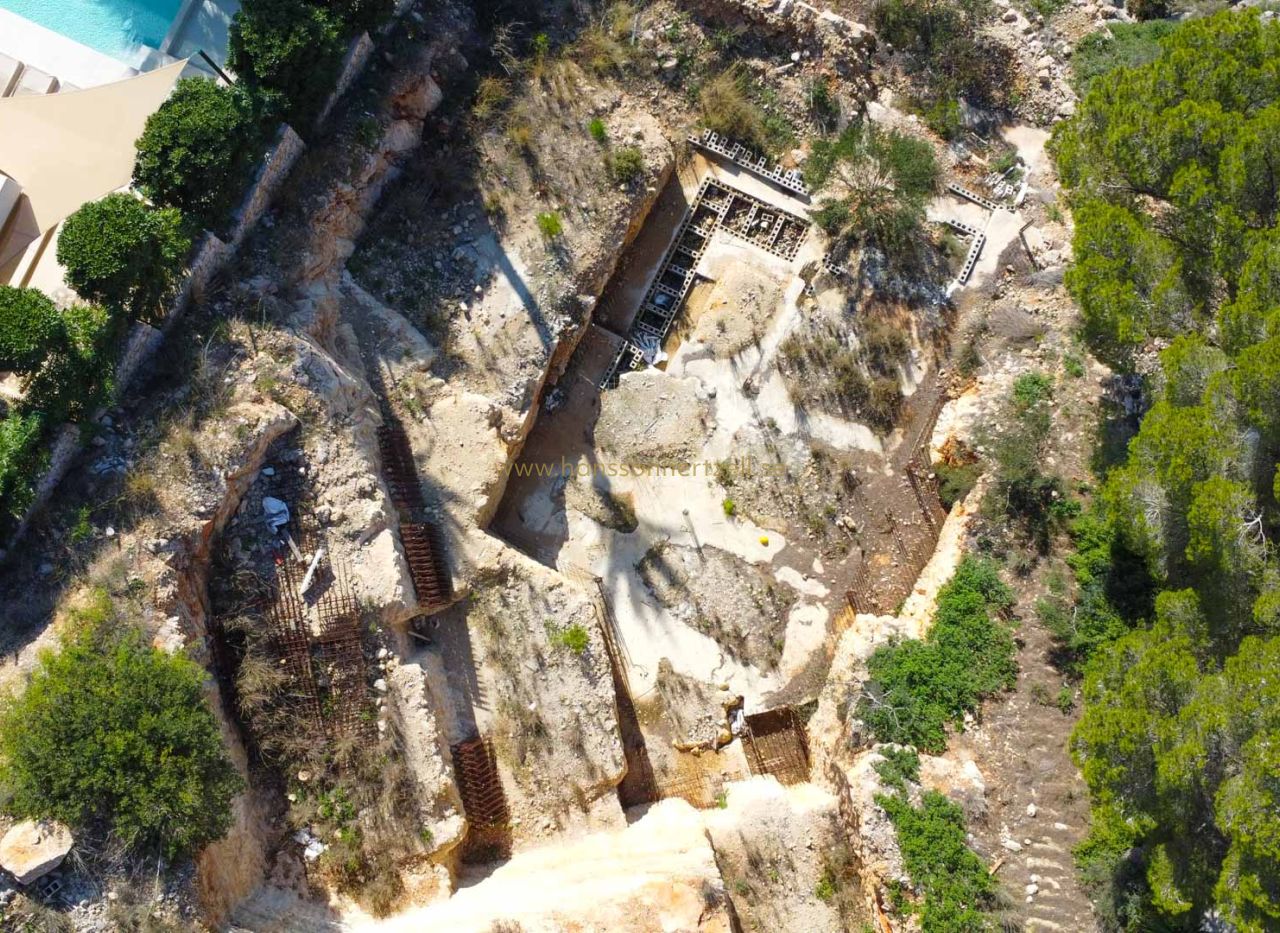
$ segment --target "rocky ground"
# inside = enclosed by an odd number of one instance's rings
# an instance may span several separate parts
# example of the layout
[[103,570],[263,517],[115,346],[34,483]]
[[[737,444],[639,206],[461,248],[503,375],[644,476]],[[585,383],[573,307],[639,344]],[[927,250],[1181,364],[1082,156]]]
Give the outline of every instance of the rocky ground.
[[[817,76],[834,80],[843,110],[924,135],[922,124],[899,106],[908,87],[859,19],[809,13],[804,5],[711,0],[653,3],[610,25],[549,4],[539,24],[569,50],[516,73],[495,34],[464,3],[425,0],[304,159],[238,266],[173,333],[150,381],[105,417],[58,499],[0,575],[9,684],[103,588],[130,604],[160,644],[202,660],[237,765],[253,779],[230,833],[160,892],[138,894],[91,859],[59,869],[67,893],[42,899],[86,929],[104,928],[123,906],[257,930],[329,928],[847,930],[875,920],[875,890],[905,875],[872,768],[880,753],[847,714],[875,646],[926,632],[936,591],[980,535],[982,484],[945,519],[928,518],[905,477],[908,460],[976,440],[1017,374],[1036,368],[1054,373],[1063,395],[1052,466],[1073,482],[1087,477],[1085,437],[1104,373],[1065,374],[1076,320],[1060,284],[1069,239],[1043,150],[1044,126],[1072,110],[1063,49],[1117,8],[1080,3],[1043,17],[1002,3],[991,33],[1014,50],[1024,91],[1014,125],[989,147],[935,144],[948,178],[1006,201],[968,288],[948,290],[944,258],[913,289],[884,292],[818,271],[826,243],[815,229],[798,256],[786,261],[720,236],[662,368],[636,373],[602,396],[595,387],[692,192],[712,175],[792,213],[808,206],[741,171],[682,156],[685,134],[697,126],[696,87],[730,59],[767,83],[766,113],[807,113],[806,90]],[[360,604],[360,692],[375,748],[388,749],[412,794],[411,816],[390,831],[400,892],[381,922],[358,892],[336,890],[307,851],[319,841],[286,784],[244,749],[223,635],[228,620],[260,612],[279,587],[281,561],[303,566],[323,546],[324,564]],[[964,805],[978,850],[992,862],[1026,928],[1084,930],[1091,916],[1068,856],[1085,831],[1086,803],[1065,749],[1073,715],[1033,606],[1057,566],[1045,560],[1015,583],[1020,620],[1019,683],[922,769],[922,779]],[[834,337],[890,354],[881,374],[908,398],[889,426],[824,403],[818,374],[787,354],[788,339]],[[404,429],[429,522],[438,527],[451,594],[443,607],[417,599],[378,436],[391,423]],[[785,704],[801,708],[812,765],[811,780],[790,787],[752,776],[738,717]],[[479,737],[491,743],[506,810],[500,866],[479,864],[453,747]],[[513,463],[705,463],[701,475],[600,482],[595,475],[522,480]],[[1016,150],[1028,175],[1025,191],[987,177],[993,148]],[[611,174],[610,153],[624,146],[640,152],[642,172],[624,181]],[[940,196],[929,216],[976,217],[974,204]],[[805,126],[780,151],[788,167],[804,157]],[[979,364],[959,374],[952,350],[970,341]],[[277,501],[289,507],[292,525],[272,527]],[[39,915],[41,898],[21,896],[22,917]]]

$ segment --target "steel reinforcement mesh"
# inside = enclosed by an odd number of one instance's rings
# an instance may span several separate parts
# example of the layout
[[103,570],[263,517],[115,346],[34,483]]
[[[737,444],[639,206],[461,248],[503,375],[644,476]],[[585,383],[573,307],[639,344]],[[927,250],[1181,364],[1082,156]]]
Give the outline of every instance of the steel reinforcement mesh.
[[451,750],[457,784],[469,826],[465,858],[472,861],[484,861],[510,857],[510,815],[491,743],[487,738],[480,737],[454,745]]
[[[317,563],[306,595],[299,590],[306,571],[288,549],[277,555],[275,591],[264,612],[273,653],[283,662],[291,701],[297,705],[299,713],[328,736],[372,735],[373,725],[367,687],[367,669],[362,647],[359,606],[346,577],[325,555]],[[304,555],[315,555],[323,546],[320,538],[305,534],[298,550]],[[310,593],[317,593],[313,601],[307,598]]]
[[399,424],[390,421],[376,431],[385,476],[392,502],[401,517],[400,536],[417,598],[424,610],[429,611],[445,606],[451,599],[451,577],[445,560],[443,542],[437,525],[427,519],[426,508],[411,447],[407,435]]
[[804,723],[791,707],[782,707],[777,709],[745,716],[746,730],[743,735],[744,750],[751,772],[756,775],[773,774],[783,785],[809,781],[810,765]]

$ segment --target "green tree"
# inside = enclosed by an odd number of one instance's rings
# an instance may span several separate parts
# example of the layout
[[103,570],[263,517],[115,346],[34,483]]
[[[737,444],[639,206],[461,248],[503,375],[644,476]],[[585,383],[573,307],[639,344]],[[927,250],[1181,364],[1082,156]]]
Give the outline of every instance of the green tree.
[[178,209],[195,228],[219,230],[242,195],[260,138],[250,102],[242,91],[199,78],[180,79],[171,96],[148,118],[143,134],[135,143],[138,153],[133,175],[135,185],[155,204]]
[[1223,350],[1232,355],[1270,336],[1280,335],[1280,227],[1252,235],[1246,260],[1242,268],[1234,301],[1224,304],[1218,313],[1218,324]]
[[58,241],[57,259],[66,271],[66,283],[84,298],[119,310],[133,320],[156,322],[165,316],[165,303],[174,295],[192,242],[184,232],[182,214],[173,208],[153,209],[127,193],[115,193],[84,205],[64,222]]
[[9,793],[7,810],[22,818],[55,818],[81,830],[108,832],[136,851],[158,850],[174,858],[222,836],[230,824],[230,801],[243,785],[224,751],[218,726],[205,700],[205,672],[195,663],[148,646],[140,631],[115,618],[70,637],[58,651],[43,652],[26,688],[0,711],[0,779]]
[[61,346],[64,337],[64,329],[60,314],[51,300],[38,290],[0,285],[0,370],[26,375],[38,369],[49,355]]
[[228,52],[228,63],[237,76],[263,104],[267,111],[288,119],[300,132],[307,133],[333,89],[343,52],[343,25],[336,11],[302,0],[244,0],[231,25]]
[[[1160,39],[1160,55],[1134,68],[1118,67],[1093,80],[1076,117],[1057,127],[1051,144],[1063,179],[1081,207],[1098,198],[1108,204],[1076,227],[1075,251],[1082,268],[1101,263],[1095,275],[1078,274],[1069,285],[1084,307],[1086,324],[1105,336],[1159,336],[1170,323],[1185,328],[1169,310],[1201,312],[1206,305],[1236,291],[1247,244],[1259,233],[1275,226],[1278,182],[1269,159],[1280,133],[1275,101],[1280,94],[1280,78],[1273,66],[1280,44],[1280,27],[1252,11],[1190,20]],[[1135,286],[1126,289],[1124,269],[1115,263],[1125,263]],[[1108,223],[1118,230],[1108,235]]]
[[1131,368],[1134,354],[1155,336],[1170,336],[1191,323],[1193,307],[1181,279],[1182,266],[1173,246],[1128,206],[1087,198],[1076,208],[1074,244],[1078,261],[1067,271],[1065,283],[1080,305],[1084,319],[1085,335],[1098,357],[1120,368]]

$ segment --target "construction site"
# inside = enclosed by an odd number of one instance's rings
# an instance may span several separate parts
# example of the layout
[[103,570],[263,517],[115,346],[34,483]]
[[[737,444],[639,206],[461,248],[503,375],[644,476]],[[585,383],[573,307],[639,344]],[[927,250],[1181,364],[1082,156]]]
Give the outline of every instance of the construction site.
[[[110,556],[152,603],[157,642],[181,646],[210,670],[228,746],[247,781],[227,837],[201,852],[185,895],[210,927],[249,930],[911,930],[918,921],[886,892],[911,890],[890,822],[875,800],[884,753],[852,715],[875,647],[925,635],[937,594],[963,559],[982,484],[944,505],[935,466],[977,447],[976,431],[1029,356],[1027,343],[999,333],[978,368],[959,367],[954,344],[1007,295],[1052,308],[1061,284],[1036,275],[1062,261],[1026,235],[1033,222],[1065,237],[1044,215],[1054,187],[1039,127],[946,145],[875,82],[880,52],[855,9],[718,0],[603,9],[569,2],[528,14],[423,0],[413,29],[350,92],[331,133],[305,153],[264,226],[183,327],[222,322],[202,350],[217,402],[176,441],[172,412],[193,397],[182,371],[157,377],[94,455],[131,457],[131,470],[154,473],[157,508],[122,528]],[[828,138],[799,103],[819,78],[833,89],[840,126],[861,122],[921,139],[937,157],[940,182],[921,207],[917,242],[928,260],[908,275],[890,268],[878,247],[830,231],[825,194],[805,179],[815,141]],[[708,82],[730,53],[770,92],[769,118],[802,114],[771,153],[709,126],[684,81]],[[981,760],[921,755],[930,787],[968,801]],[[979,829],[979,855],[996,856],[1020,797]],[[83,469],[91,494],[108,498],[113,478]],[[5,572],[11,587],[39,572],[35,558]],[[991,169],[994,149],[1016,154],[1016,172]],[[615,168],[624,147],[642,167],[628,176]]]

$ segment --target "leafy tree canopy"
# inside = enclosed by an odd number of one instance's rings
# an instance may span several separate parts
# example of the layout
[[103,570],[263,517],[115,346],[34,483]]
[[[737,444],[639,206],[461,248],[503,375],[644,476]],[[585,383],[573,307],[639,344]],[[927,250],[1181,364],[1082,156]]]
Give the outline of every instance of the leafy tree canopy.
[[9,371],[25,375],[37,370],[61,341],[63,334],[63,324],[56,306],[41,292],[35,289],[0,286],[0,371]]
[[228,63],[237,76],[264,104],[269,111],[282,116],[297,124],[295,128],[305,133],[317,117],[333,86],[343,53],[343,25],[338,11],[304,0],[245,0],[232,22],[229,39]]
[[[1210,909],[1243,933],[1280,929],[1279,718],[1275,712],[1280,673],[1280,571],[1275,548],[1280,522],[1280,167],[1280,24],[1263,20],[1256,11],[1228,12],[1179,24],[1159,40],[1159,53],[1094,77],[1076,117],[1058,127],[1052,143],[1075,209],[1075,263],[1066,280],[1084,313],[1086,335],[1098,355],[1120,367],[1145,367],[1153,397],[1123,466],[1109,473],[1102,493],[1105,548],[1092,539],[1078,567],[1097,580],[1109,555],[1133,554],[1158,592],[1146,628],[1113,627],[1107,639],[1088,641],[1084,712],[1073,746],[1095,804],[1090,837],[1079,853],[1112,927],[1128,930],[1197,930]],[[1082,594],[1139,626],[1147,612],[1082,579]]]
[[1236,295],[1252,243],[1275,226],[1280,199],[1280,175],[1273,168],[1280,146],[1280,75],[1273,65],[1280,54],[1280,25],[1263,21],[1256,11],[1190,20],[1159,41],[1159,56],[1135,67],[1117,67],[1093,80],[1076,117],[1056,129],[1052,144],[1064,183],[1072,189],[1077,209],[1076,255],[1081,259],[1067,284],[1080,300],[1088,328],[1101,355],[1111,363],[1130,365],[1133,352],[1152,336],[1168,335],[1204,318],[1219,294]]
[[153,209],[127,193],[115,193],[84,205],[64,222],[58,241],[57,259],[66,271],[66,283],[84,298],[121,311],[133,320],[154,321],[164,316],[164,303],[174,295],[191,242],[183,230],[182,214],[173,208]]
[[193,662],[147,646],[141,633],[123,620],[105,617],[68,640],[59,650],[43,653],[26,689],[0,709],[0,779],[10,795],[7,807],[15,816],[57,819],[80,829],[108,832],[135,850],[156,849],[173,858],[221,836],[230,824],[229,802],[242,783],[224,752],[219,729],[204,697],[204,671]]
[[143,134],[135,143],[138,153],[134,171],[134,184],[158,206],[178,208],[197,228],[216,229],[222,224],[241,196],[254,158],[258,134],[251,103],[243,92],[199,77],[180,80],[170,97],[148,118]]

